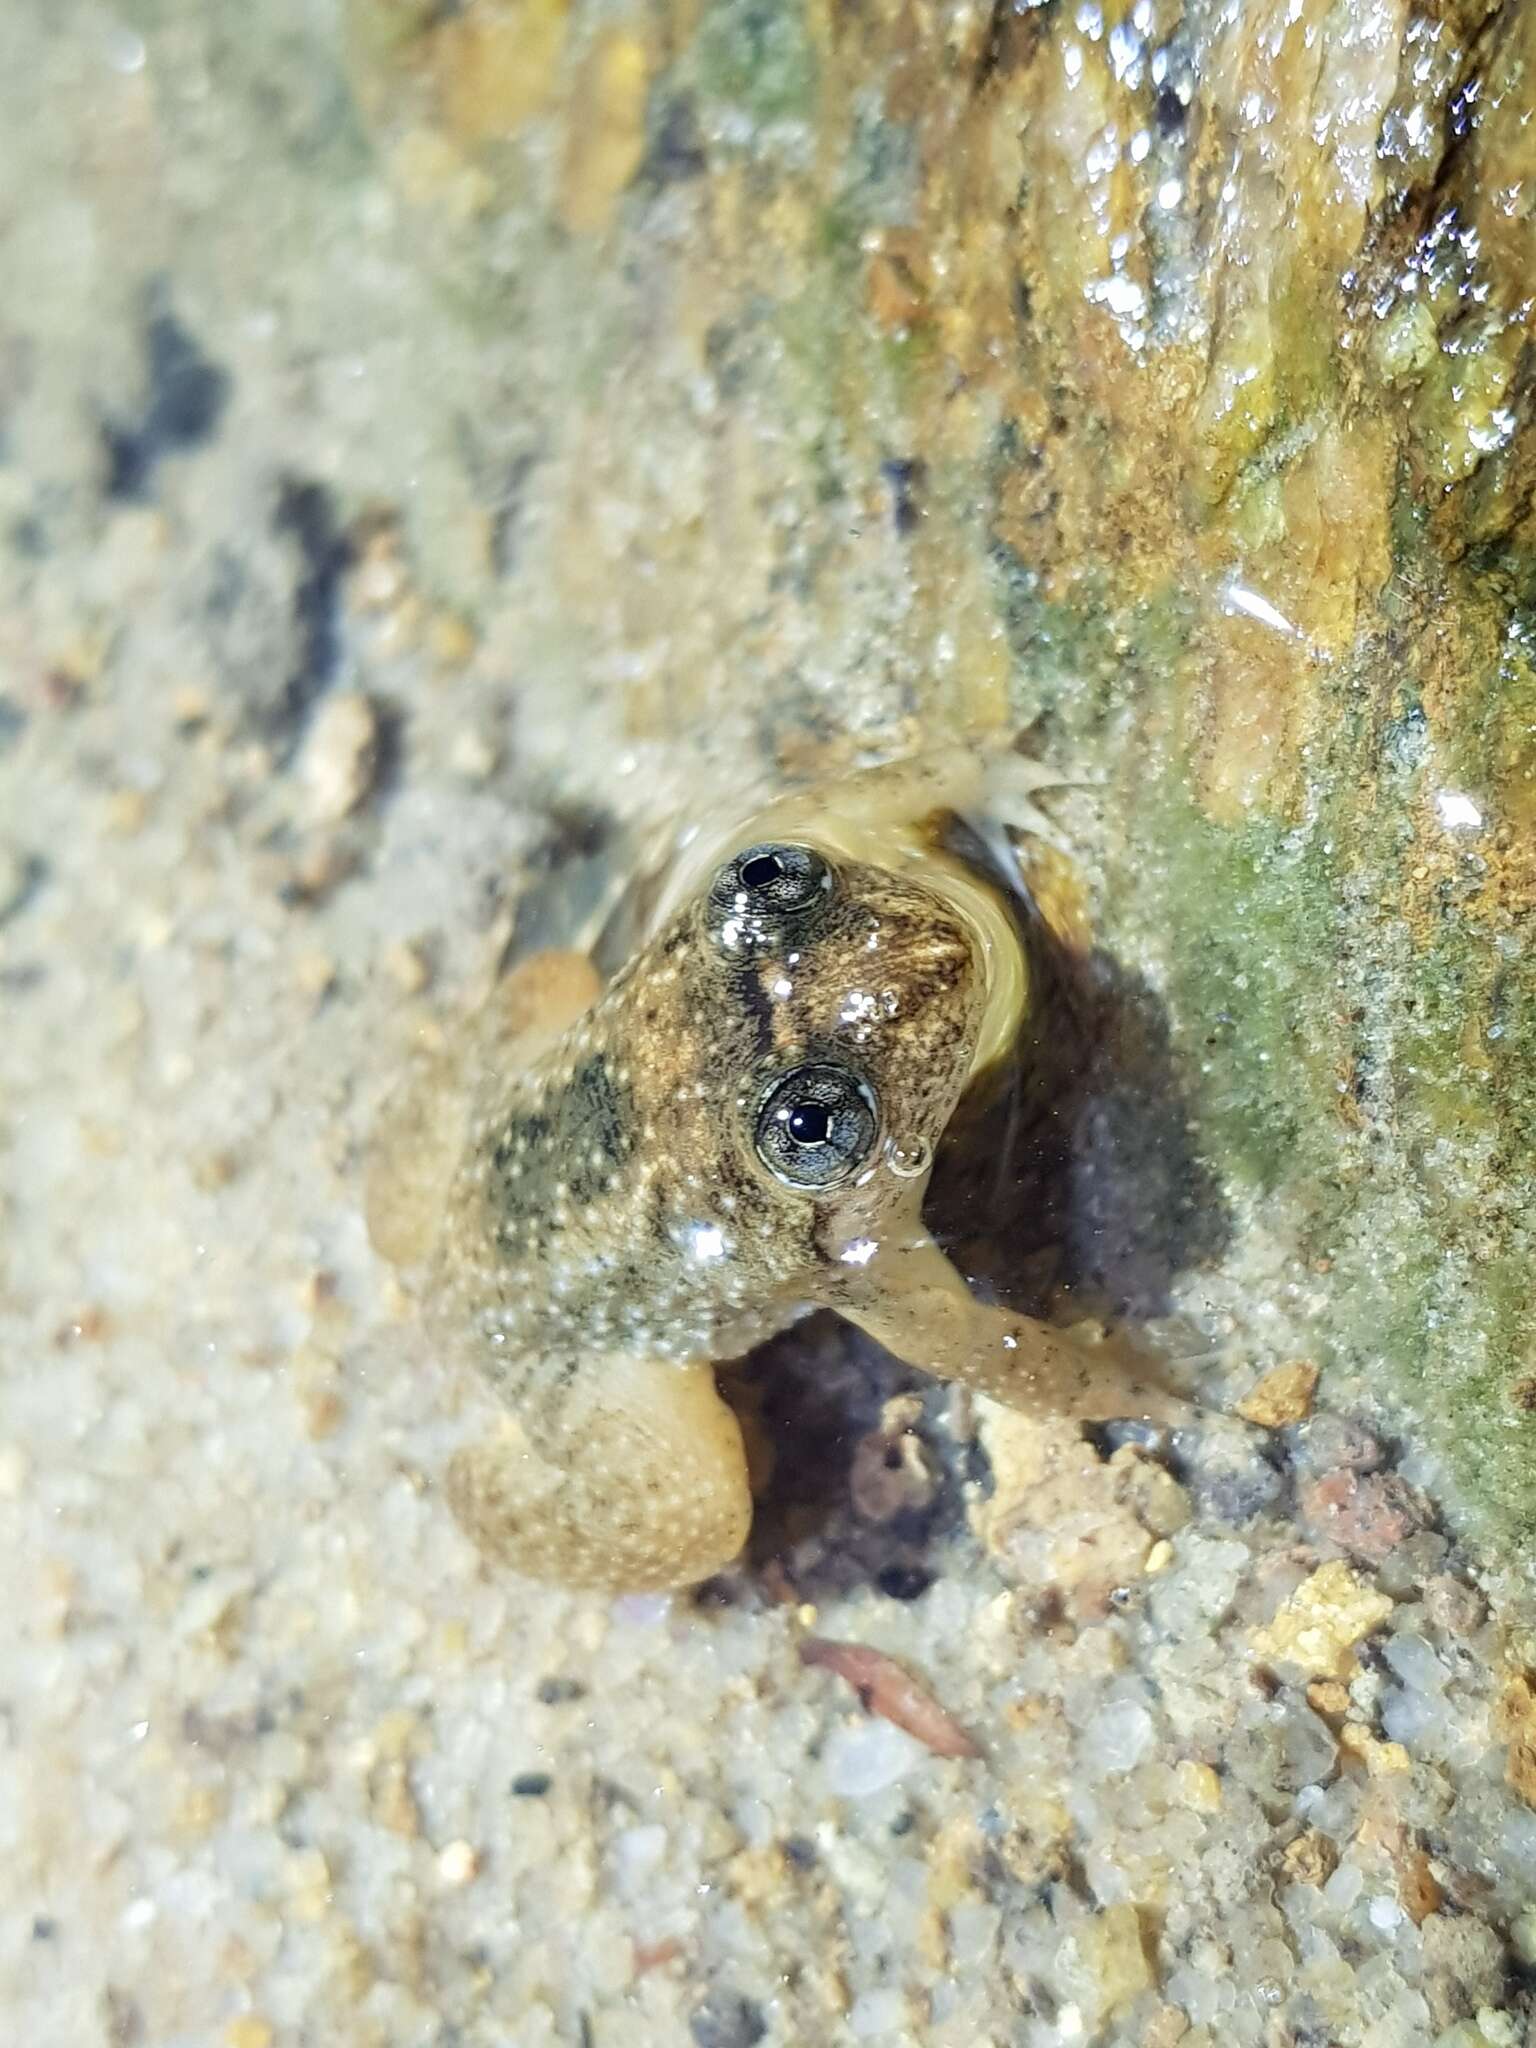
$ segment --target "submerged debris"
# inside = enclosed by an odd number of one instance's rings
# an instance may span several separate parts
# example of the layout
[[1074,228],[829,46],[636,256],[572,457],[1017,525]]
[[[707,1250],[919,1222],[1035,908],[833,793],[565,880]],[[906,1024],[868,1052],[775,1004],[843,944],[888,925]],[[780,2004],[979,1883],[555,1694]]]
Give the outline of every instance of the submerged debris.
[[799,1646],[800,1661],[808,1667],[828,1669],[852,1686],[866,1711],[888,1720],[924,1744],[933,1754],[949,1758],[974,1758],[981,1754],[980,1748],[963,1726],[940,1704],[926,1685],[890,1656],[867,1646],[808,1636]]

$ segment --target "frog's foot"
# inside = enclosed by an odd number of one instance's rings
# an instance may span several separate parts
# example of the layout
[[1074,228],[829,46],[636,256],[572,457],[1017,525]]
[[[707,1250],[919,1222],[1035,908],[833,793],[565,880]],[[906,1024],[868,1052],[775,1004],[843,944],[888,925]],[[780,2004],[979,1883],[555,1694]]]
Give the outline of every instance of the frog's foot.
[[548,950],[531,956],[502,977],[468,1027],[465,1043],[424,1054],[401,1087],[384,1103],[373,1138],[366,1173],[364,1203],[368,1232],[375,1249],[397,1266],[412,1266],[432,1254],[446,1209],[448,1189],[464,1146],[470,1104],[480,1077],[488,1070],[524,1066],[589,1008],[600,989],[599,976],[583,954]]
[[449,1498],[462,1525],[489,1556],[520,1573],[567,1587],[627,1591],[664,1590],[699,1582],[731,1561],[745,1542],[752,1513],[740,1425],[718,1395],[709,1367],[619,1360],[590,1366],[593,1392],[579,1382],[527,1432],[511,1418],[494,1438],[457,1454],[449,1471]]
[[1040,1418],[1063,1417],[1082,1422],[1134,1420],[1175,1428],[1194,1419],[1193,1406],[1159,1377],[1156,1362],[1110,1341],[1090,1344],[1006,1308],[976,1301],[952,1264],[929,1239],[885,1251],[828,1303],[903,1360],[940,1378],[965,1384],[1023,1413]]

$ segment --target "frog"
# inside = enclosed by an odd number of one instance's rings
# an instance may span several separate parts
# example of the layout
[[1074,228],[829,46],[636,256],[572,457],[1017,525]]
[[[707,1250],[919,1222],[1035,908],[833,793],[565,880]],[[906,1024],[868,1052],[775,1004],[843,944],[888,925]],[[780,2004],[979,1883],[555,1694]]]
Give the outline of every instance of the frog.
[[606,983],[581,949],[536,953],[499,980],[480,1013],[394,1098],[374,1146],[364,1207],[375,1249],[418,1283],[439,1348],[479,1370],[498,1399],[501,1426],[450,1460],[446,1491],[457,1518],[490,1559],[534,1580],[615,1593],[667,1592],[711,1578],[741,1554],[754,1513],[747,1443],[716,1374],[809,1312],[829,1309],[910,1366],[1039,1418],[1136,1421],[1157,1432],[1187,1419],[1190,1407],[1153,1361],[979,1297],[924,1224],[923,1199],[938,1147],[960,1101],[1016,1047],[1034,995],[1031,959],[1016,905],[994,869],[957,849],[956,821],[993,829],[1001,809],[1031,810],[1043,773],[1014,754],[1003,777],[976,751],[956,749],[777,796],[726,835],[696,830],[655,904],[650,932]]

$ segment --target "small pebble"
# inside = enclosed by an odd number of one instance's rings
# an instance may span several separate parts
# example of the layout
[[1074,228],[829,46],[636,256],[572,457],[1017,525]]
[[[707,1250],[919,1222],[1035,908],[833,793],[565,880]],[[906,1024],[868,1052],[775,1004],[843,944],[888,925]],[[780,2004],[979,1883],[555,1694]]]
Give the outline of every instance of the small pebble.
[[1347,1687],[1337,1679],[1324,1679],[1314,1681],[1308,1685],[1306,1694],[1308,1702],[1317,1713],[1326,1717],[1341,1718],[1348,1712],[1350,1705],[1350,1695]]
[[427,989],[431,979],[431,965],[425,949],[418,941],[395,941],[386,948],[381,959],[384,970],[404,994],[415,995]]
[[494,743],[476,729],[463,728],[454,735],[449,748],[449,767],[456,776],[472,784],[484,783],[494,774],[499,762],[499,752]]
[[431,616],[428,628],[428,648],[434,661],[443,668],[461,668],[469,661],[475,651],[476,639],[473,628],[458,614],[442,611]]
[[444,1885],[457,1888],[470,1883],[479,1874],[480,1860],[478,1852],[470,1842],[461,1838],[446,1845],[439,1853],[437,1860],[438,1877]]
[[301,757],[300,768],[309,818],[316,824],[336,823],[352,813],[371,791],[378,766],[380,750],[380,721],[375,707],[363,692],[342,692],[328,698],[316,714]]
[[1282,1606],[1270,1624],[1253,1632],[1253,1650],[1262,1658],[1297,1666],[1319,1677],[1347,1678],[1355,1667],[1354,1646],[1381,1625],[1393,1612],[1394,1602],[1340,1560],[1321,1566]]
[[1321,1888],[1332,1875],[1338,1864],[1338,1852],[1335,1844],[1319,1830],[1309,1829],[1288,1844],[1282,1854],[1282,1868],[1287,1881]]
[[929,1752],[914,1737],[887,1721],[878,1718],[834,1729],[825,1746],[821,1761],[825,1784],[834,1796],[857,1800],[872,1797],[897,1783],[926,1760]]
[[1261,1441],[1229,1424],[1224,1428],[1218,1425],[1204,1435],[1194,1451],[1184,1484],[1209,1518],[1234,1526],[1249,1522],[1276,1502],[1283,1489],[1283,1477],[1262,1453]]
[[116,836],[131,837],[142,831],[148,819],[150,808],[149,794],[142,790],[129,788],[115,791],[108,800],[105,821],[105,828]]
[[848,2014],[848,2028],[854,2038],[861,2040],[876,2038],[894,2033],[906,2025],[910,2013],[905,1994],[891,1986],[863,1992],[855,2001]]
[[1390,1473],[1363,1474],[1343,1467],[1304,1483],[1298,1491],[1298,1506],[1303,1524],[1314,1537],[1333,1542],[1371,1563],[1379,1563],[1394,1549],[1422,1527],[1426,1509],[1421,1497],[1400,1476]]
[[696,2048],[755,2048],[767,2035],[767,2024],[761,2009],[751,2000],[723,1989],[711,1993],[690,2019],[689,2026]]
[[1399,1742],[1379,1740],[1363,1723],[1348,1720],[1339,1731],[1340,1746],[1365,1764],[1368,1773],[1372,1778],[1404,1774],[1411,1769],[1411,1759],[1405,1747]]
[[1222,1801],[1221,1781],[1216,1771],[1209,1764],[1185,1758],[1176,1768],[1180,1794],[1189,1805],[1203,1812],[1214,1812],[1220,1809]]
[[1340,1415],[1324,1411],[1315,1414],[1295,1428],[1288,1436],[1289,1449],[1298,1467],[1311,1475],[1342,1468],[1358,1472],[1374,1472],[1384,1463],[1385,1453],[1380,1441],[1363,1425]]
[[1516,1917],[1510,1929],[1511,1946],[1518,1961],[1527,1969],[1536,1968],[1536,1904],[1525,1906]]
[[1111,1700],[1092,1717],[1083,1732],[1083,1761],[1096,1774],[1119,1776],[1131,1771],[1150,1747],[1155,1732],[1151,1715],[1138,1700]]
[[270,2048],[274,2038],[273,2029],[267,2021],[254,2015],[246,2015],[233,2020],[226,2029],[224,2037],[226,2048]]
[[1132,2006],[1141,1995],[1153,1987],[1154,1979],[1147,1953],[1147,1941],[1136,1905],[1121,1902],[1096,1915],[1078,1937],[1083,1959],[1097,1980],[1101,2010],[1109,2016]]
[[30,1464],[26,1454],[19,1445],[4,1444],[0,1446],[0,1499],[16,1499],[26,1486],[30,1470]]
[[1277,1367],[1265,1374],[1247,1396],[1237,1404],[1237,1413],[1250,1422],[1266,1428],[1276,1428],[1302,1420],[1309,1413],[1319,1377],[1319,1369],[1312,1361],[1298,1360]]
[[1426,1614],[1434,1626],[1451,1636],[1464,1637],[1474,1633],[1486,1616],[1486,1604],[1477,1589],[1447,1573],[1442,1573],[1429,1578],[1423,1589],[1423,1602]]
[[319,1001],[334,989],[337,978],[336,962],[323,951],[312,949],[301,954],[294,964],[294,980],[299,992],[312,1000]]

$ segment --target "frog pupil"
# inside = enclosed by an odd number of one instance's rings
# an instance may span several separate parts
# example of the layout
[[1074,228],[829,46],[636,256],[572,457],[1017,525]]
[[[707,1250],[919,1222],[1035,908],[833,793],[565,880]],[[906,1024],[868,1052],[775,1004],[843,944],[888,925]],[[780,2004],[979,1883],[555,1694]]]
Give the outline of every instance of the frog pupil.
[[742,884],[751,889],[764,888],[783,876],[784,866],[778,855],[771,852],[754,855],[743,864],[740,872]]
[[791,1109],[787,1119],[788,1134],[798,1145],[811,1146],[825,1143],[830,1133],[832,1121],[831,1113],[824,1105],[804,1102]]

